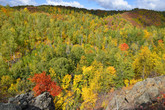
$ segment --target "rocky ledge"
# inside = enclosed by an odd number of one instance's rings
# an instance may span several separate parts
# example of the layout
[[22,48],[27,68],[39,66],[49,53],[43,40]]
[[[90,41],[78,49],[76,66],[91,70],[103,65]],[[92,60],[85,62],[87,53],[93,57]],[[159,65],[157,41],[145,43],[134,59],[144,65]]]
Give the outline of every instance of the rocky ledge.
[[[107,100],[108,102],[106,109],[107,110],[134,110],[139,107],[141,106],[145,106],[145,104],[149,103],[153,103],[155,102],[157,97],[158,97],[163,93],[165,92],[165,76],[162,76],[153,78],[148,78],[145,80],[137,83],[130,89],[124,89],[118,90],[112,93],[109,94],[112,94],[107,96],[109,97],[108,99],[105,97],[102,98],[103,101]],[[0,110],[55,110],[55,106],[54,105],[52,96],[47,92],[45,92],[42,94],[36,97],[35,98],[33,92],[29,92],[24,94],[18,95],[16,97],[12,98],[9,99],[8,103],[0,103]],[[163,106],[156,110],[165,110],[164,106]],[[104,109],[103,107],[101,110]]]
[[35,98],[33,92],[29,92],[24,94],[18,95],[16,97],[12,98],[9,99],[8,103],[0,103],[0,110],[55,110],[55,106],[54,105],[52,96],[47,92],[45,92],[42,94],[36,97]]
[[[136,108],[143,107],[146,105],[144,104],[153,103],[158,99],[155,99],[161,95],[161,94],[165,92],[165,76],[161,76],[159,77],[152,78],[148,78],[145,80],[137,83],[129,90],[125,90],[123,89],[113,95],[113,97],[109,102],[108,107],[107,105],[106,110],[134,110]],[[160,110],[161,110],[165,109],[164,106],[159,109]]]

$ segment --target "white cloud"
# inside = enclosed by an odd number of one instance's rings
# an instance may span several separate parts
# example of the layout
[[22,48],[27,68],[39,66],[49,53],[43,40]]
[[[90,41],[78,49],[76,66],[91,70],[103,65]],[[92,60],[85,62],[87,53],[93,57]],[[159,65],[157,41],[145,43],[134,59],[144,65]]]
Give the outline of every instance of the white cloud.
[[34,1],[36,0],[11,0],[10,3],[10,4],[15,6],[16,5],[34,5],[38,4]]
[[7,5],[8,4],[12,6],[23,5],[36,5],[37,3],[36,4],[35,0],[0,0],[0,4],[3,5]]
[[84,6],[80,4],[80,3],[76,1],[70,2],[65,2],[61,0],[46,0],[47,3],[45,4],[50,5],[56,5],[69,6],[81,8],[85,7]]
[[0,5],[4,5],[8,4],[9,1],[7,0],[0,0]]
[[[126,9],[127,10],[134,8],[140,8],[156,10],[165,10],[165,0],[132,0],[134,1],[134,5],[130,4],[129,4],[128,0],[88,0],[91,1],[95,1],[98,5],[102,7],[101,9],[105,9],[122,10]],[[63,0],[46,0],[46,2],[42,4],[53,5],[58,5],[69,6],[81,8],[82,8],[86,7],[84,6],[78,2],[76,1],[78,0],[73,1],[69,1],[67,2]],[[21,5],[43,5],[41,4],[37,4],[35,0],[0,0],[0,5],[4,5],[8,4],[12,6]],[[92,7],[88,7],[87,9],[92,9]],[[98,7],[94,8],[97,9],[97,8]]]
[[149,9],[158,10],[165,10],[165,0],[136,0],[136,7],[141,8]]
[[116,10],[130,9],[132,8],[132,6],[128,4],[129,3],[125,0],[90,0],[92,1],[96,1],[98,4],[99,5],[105,8],[106,9],[116,9],[114,10],[118,9]]
[[94,1],[98,3],[98,5],[106,9],[122,10],[125,9],[127,10],[135,8],[142,8],[146,9],[161,10],[165,10],[165,0],[133,0],[135,4],[134,5],[130,4],[129,4],[128,0],[88,0],[90,1]]

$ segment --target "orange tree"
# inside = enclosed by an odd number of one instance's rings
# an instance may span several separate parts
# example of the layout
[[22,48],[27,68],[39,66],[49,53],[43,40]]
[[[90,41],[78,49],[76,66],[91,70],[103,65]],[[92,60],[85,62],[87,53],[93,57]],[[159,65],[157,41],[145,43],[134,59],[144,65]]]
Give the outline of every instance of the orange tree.
[[33,92],[34,91],[36,96],[37,96],[44,92],[49,92],[52,96],[56,96],[61,92],[61,88],[58,86],[57,85],[55,81],[54,83],[51,79],[50,75],[46,75],[46,72],[42,72],[44,73],[35,74],[32,78],[28,79],[30,80],[36,84],[37,85],[33,88]]

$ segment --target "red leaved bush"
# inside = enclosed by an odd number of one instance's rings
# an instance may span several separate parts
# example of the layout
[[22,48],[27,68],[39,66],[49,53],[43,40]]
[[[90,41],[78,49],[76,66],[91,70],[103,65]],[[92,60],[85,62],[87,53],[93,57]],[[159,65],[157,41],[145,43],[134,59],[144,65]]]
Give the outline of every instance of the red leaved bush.
[[158,39],[158,43],[163,43],[163,40],[160,39],[159,41]]
[[121,44],[120,43],[119,49],[120,47],[121,51],[125,51],[129,49],[129,46],[125,43]]
[[52,81],[50,75],[46,75],[46,72],[42,72],[44,73],[36,74],[31,78],[28,80],[30,80],[36,84],[37,85],[33,88],[33,92],[34,91],[36,96],[37,96],[44,92],[49,92],[52,96],[56,96],[61,92],[61,88],[60,87],[56,85],[56,83]]

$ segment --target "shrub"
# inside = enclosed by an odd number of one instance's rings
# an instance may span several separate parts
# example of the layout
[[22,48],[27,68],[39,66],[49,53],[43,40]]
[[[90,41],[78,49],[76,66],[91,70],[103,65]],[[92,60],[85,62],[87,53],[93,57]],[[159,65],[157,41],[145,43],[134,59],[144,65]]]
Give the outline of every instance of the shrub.
[[125,43],[122,44],[118,47],[122,50],[120,51],[127,51],[129,48],[129,46]]
[[50,75],[46,75],[46,74],[44,71],[43,73],[37,74],[35,74],[32,78],[28,79],[30,80],[36,84],[37,85],[33,88],[33,92],[34,91],[36,96],[37,96],[44,92],[49,92],[52,96],[56,96],[61,92],[61,88],[58,86],[57,85],[55,81],[54,83],[51,79]]

